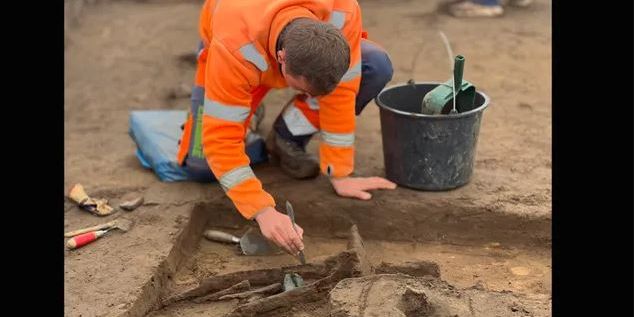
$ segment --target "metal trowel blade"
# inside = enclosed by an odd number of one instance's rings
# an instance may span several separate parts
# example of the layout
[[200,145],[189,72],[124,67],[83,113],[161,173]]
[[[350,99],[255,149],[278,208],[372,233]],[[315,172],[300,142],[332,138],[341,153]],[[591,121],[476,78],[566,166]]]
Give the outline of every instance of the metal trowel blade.
[[282,250],[272,243],[267,240],[259,231],[251,228],[240,238],[240,249],[244,255],[272,255],[279,254],[283,253]]

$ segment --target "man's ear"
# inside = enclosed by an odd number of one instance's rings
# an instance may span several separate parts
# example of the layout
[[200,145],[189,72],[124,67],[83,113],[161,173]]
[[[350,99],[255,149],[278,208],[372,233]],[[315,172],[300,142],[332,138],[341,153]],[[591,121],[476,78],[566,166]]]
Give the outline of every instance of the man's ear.
[[285,62],[285,49],[282,49],[277,51],[277,59],[279,63],[281,63]]

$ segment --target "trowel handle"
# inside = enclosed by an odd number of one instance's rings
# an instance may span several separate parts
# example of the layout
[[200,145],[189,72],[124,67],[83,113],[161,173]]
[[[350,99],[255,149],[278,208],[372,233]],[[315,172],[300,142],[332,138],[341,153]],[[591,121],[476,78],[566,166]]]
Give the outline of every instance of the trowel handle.
[[99,230],[93,231],[75,236],[68,240],[66,245],[68,249],[74,249],[79,248],[96,240],[104,235],[109,230]]
[[464,67],[465,58],[461,55],[457,55],[455,58],[454,63],[454,86],[457,94],[460,89],[462,85],[462,82]]
[[115,223],[115,221],[114,220],[107,223],[102,224],[89,227],[72,231],[65,233],[64,236],[65,237],[69,238],[74,236],[88,232],[107,229],[112,227]]
[[220,231],[214,230],[206,230],[204,233],[204,237],[209,240],[218,242],[233,243],[239,243],[240,241],[241,240],[237,237],[231,234]]

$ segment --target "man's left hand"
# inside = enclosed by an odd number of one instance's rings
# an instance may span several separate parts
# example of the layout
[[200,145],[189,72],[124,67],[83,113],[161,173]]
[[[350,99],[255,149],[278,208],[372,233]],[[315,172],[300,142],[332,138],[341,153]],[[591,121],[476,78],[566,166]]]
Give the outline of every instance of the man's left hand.
[[379,177],[344,177],[342,178],[330,178],[331,182],[336,192],[339,196],[367,200],[371,199],[372,195],[367,190],[386,189],[394,189],[398,186],[389,180]]

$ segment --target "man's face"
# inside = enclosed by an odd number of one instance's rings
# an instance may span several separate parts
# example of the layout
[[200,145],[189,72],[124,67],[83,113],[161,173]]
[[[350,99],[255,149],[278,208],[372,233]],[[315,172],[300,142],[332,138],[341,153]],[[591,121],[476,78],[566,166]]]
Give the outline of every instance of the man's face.
[[278,61],[281,65],[282,74],[286,81],[289,87],[301,93],[306,94],[309,98],[313,96],[310,92],[311,90],[309,85],[306,80],[303,76],[295,76],[288,73],[286,71],[285,50],[281,50],[277,52],[278,56]]

